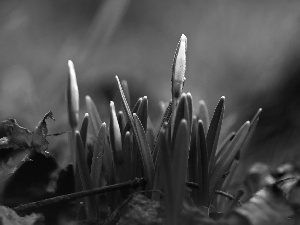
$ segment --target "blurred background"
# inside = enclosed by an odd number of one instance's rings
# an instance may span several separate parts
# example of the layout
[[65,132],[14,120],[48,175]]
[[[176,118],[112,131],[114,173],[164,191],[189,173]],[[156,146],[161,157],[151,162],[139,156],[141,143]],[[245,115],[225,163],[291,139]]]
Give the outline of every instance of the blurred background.
[[[300,115],[300,74],[300,2],[295,0],[288,1],[276,0],[228,0],[224,1],[182,0],[149,1],[145,0],[50,0],[30,0],[24,1],[0,0],[0,119],[16,118],[20,125],[32,130],[45,113],[51,110],[57,122],[48,121],[49,134],[69,130],[65,94],[68,73],[67,60],[73,60],[77,74],[81,104],[81,119],[86,111],[84,97],[89,94],[94,100],[103,119],[107,122],[109,100],[117,101],[115,74],[128,81],[132,102],[145,95],[149,98],[150,117],[154,120],[159,111],[158,102],[171,100],[170,88],[171,66],[176,46],[182,33],[186,35],[188,39],[186,82],[184,92],[191,92],[196,110],[198,101],[202,99],[206,101],[211,115],[220,97],[226,96],[225,120],[235,130],[245,121],[250,119],[261,106],[263,111],[256,135],[249,149],[245,154],[243,160],[248,161],[258,160],[276,164],[286,160],[297,160],[299,155]],[[50,147],[55,149],[55,142],[61,137],[49,138]],[[63,148],[65,142],[59,142],[59,146]]]

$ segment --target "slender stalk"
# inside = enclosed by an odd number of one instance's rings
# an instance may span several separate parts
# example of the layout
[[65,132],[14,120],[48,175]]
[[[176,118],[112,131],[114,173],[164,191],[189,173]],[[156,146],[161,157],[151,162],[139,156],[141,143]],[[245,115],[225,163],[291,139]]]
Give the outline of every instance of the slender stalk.
[[143,178],[134,178],[136,179],[125,182],[104,187],[96,188],[90,190],[73,193],[59,196],[43,200],[26,204],[15,207],[14,210],[17,212],[25,211],[29,211],[37,208],[42,207],[49,205],[76,200],[76,199],[85,197],[93,195],[105,193],[114,191],[126,188],[135,188],[146,185],[147,181]]

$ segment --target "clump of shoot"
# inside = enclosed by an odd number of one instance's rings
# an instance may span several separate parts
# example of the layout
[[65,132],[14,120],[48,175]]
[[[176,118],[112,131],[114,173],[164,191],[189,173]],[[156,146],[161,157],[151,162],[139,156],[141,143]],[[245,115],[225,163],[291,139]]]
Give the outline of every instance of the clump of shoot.
[[[181,213],[186,209],[187,199],[207,215],[211,215],[220,208],[224,209],[224,215],[230,215],[231,210],[235,207],[242,195],[242,191],[237,192],[236,197],[226,192],[232,178],[232,171],[238,167],[240,154],[247,146],[257,123],[260,111],[255,115],[251,122],[247,122],[236,132],[232,132],[221,143],[220,136],[225,110],[225,96],[221,97],[210,121],[207,107],[204,100],[200,100],[195,115],[192,94],[183,92],[183,88],[185,81],[187,40],[186,36],[182,35],[178,44],[173,61],[171,80],[171,101],[162,105],[161,121],[158,127],[154,127],[148,112],[148,100],[146,96],[139,98],[134,106],[130,107],[130,95],[127,82],[116,77],[117,84],[121,99],[123,110],[116,111],[114,102],[110,101],[110,118],[108,127],[101,119],[95,103],[90,96],[86,96],[87,113],[83,119],[80,134],[77,130],[78,121],[79,97],[73,62],[69,62],[68,102],[69,122],[74,134],[77,157],[78,170],[81,184],[84,190],[103,187],[138,178],[145,179],[145,185],[137,190],[127,188],[109,193],[102,194],[95,199],[85,198],[84,205],[88,218],[106,219],[113,210],[119,210],[120,202],[128,202],[128,198],[137,191],[144,193],[149,198],[155,201],[164,202],[165,214],[164,223],[168,225],[177,225],[181,219]],[[86,165],[86,144],[89,122],[93,129],[92,135],[95,139],[91,169]]]

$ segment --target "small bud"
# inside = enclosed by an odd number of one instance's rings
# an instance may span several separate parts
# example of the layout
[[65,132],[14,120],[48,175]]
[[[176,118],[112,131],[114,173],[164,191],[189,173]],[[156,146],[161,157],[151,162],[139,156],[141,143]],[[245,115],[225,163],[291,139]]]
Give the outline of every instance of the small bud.
[[69,123],[72,129],[76,129],[79,119],[79,94],[76,76],[73,62],[70,59],[68,62],[69,72],[68,81],[67,92],[68,112],[69,119]]
[[183,86],[185,81],[186,61],[187,37],[183,34],[182,34],[176,50],[173,62],[172,71],[172,94],[176,99],[179,98],[182,92]]

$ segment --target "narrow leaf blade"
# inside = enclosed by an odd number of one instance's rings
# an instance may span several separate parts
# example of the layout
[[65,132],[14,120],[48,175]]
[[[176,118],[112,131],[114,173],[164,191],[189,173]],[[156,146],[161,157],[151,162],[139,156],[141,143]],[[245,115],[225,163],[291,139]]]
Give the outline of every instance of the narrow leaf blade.
[[223,119],[224,109],[224,104],[225,98],[223,95],[220,100],[214,112],[214,114],[209,127],[206,139],[208,155],[209,165],[209,173],[211,173],[215,163],[215,156],[218,142],[222,123]]
[[[76,149],[78,164],[78,168],[81,181],[83,189],[86,190],[91,190],[93,187],[92,183],[87,164],[85,149],[84,149],[80,134],[77,130],[75,133],[76,141]],[[96,211],[96,203],[94,198],[92,197],[87,197],[87,209],[88,207],[87,213],[89,218],[95,218],[97,214]]]
[[100,116],[96,107],[93,101],[90,96],[86,96],[85,98],[86,102],[87,110],[91,119],[92,125],[92,126],[94,129],[96,135],[97,135],[99,130],[102,123]]
[[155,175],[154,166],[150,150],[147,140],[147,138],[141,123],[139,119],[135,113],[133,114],[134,122],[134,126],[136,127],[137,131],[137,136],[139,140],[140,144],[140,151],[143,164],[147,180],[147,186],[151,189],[153,186],[154,177]]
[[226,154],[224,154],[224,157],[220,159],[214,168],[214,169],[210,177],[210,184],[209,193],[210,199],[212,199],[215,190],[218,186],[218,184],[220,181],[223,175],[228,171],[230,166],[234,159],[234,158],[244,142],[249,130],[250,123],[248,120],[239,130],[234,138],[230,143],[227,149],[226,150]]
[[88,130],[89,116],[89,115],[90,114],[86,113],[83,120],[80,131],[81,138],[82,138],[83,145],[85,148],[86,144]]
[[200,100],[199,103],[199,110],[197,115],[199,120],[202,120],[204,128],[205,134],[206,136],[207,134],[207,132],[209,128],[209,115],[207,106],[204,100]]
[[185,193],[185,186],[187,171],[188,157],[189,149],[190,133],[188,123],[185,119],[182,119],[180,123],[176,134],[172,160],[172,174],[173,183],[172,181],[174,191],[173,194],[174,201],[173,212],[173,217],[177,219],[180,214],[183,206],[183,204]]

